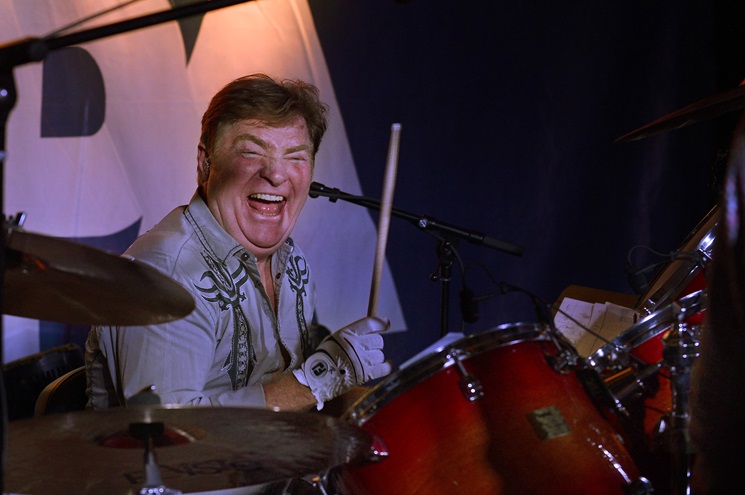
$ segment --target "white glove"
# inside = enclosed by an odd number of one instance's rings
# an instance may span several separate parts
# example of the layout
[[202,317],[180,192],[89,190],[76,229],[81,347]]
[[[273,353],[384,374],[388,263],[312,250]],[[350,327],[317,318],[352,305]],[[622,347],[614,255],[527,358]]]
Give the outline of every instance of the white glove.
[[315,352],[308,357],[293,373],[300,383],[310,388],[318,402],[317,409],[322,409],[324,402],[340,395],[370,380],[384,376],[391,372],[391,364],[384,361],[383,346],[383,338],[378,332],[386,331],[390,324],[389,320],[376,317],[365,317],[349,325],[326,337],[318,346]]

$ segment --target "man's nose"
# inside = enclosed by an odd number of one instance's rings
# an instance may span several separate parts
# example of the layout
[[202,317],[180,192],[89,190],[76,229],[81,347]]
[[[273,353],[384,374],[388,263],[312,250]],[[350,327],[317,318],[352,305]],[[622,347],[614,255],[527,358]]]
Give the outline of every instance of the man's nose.
[[287,178],[287,168],[281,159],[275,158],[267,158],[262,165],[262,170],[261,175],[274,186],[278,185],[284,182]]

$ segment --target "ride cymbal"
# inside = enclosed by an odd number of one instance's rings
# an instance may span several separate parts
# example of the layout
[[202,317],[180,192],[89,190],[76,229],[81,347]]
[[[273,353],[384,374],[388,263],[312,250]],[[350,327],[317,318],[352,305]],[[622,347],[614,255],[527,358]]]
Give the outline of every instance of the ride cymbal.
[[372,440],[368,433],[345,421],[322,414],[272,411],[267,409],[231,407],[138,406],[100,411],[87,411],[11,421],[9,427],[5,488],[8,492],[25,494],[52,493],[59,495],[102,494],[136,494],[144,485],[144,444],[130,433],[132,424],[141,431],[143,426],[162,424],[164,433],[153,438],[155,456],[164,486],[187,493],[257,485],[320,473],[339,464],[364,461],[371,452]]
[[745,86],[740,86],[734,89],[714,95],[682,108],[622,136],[616,139],[615,142],[629,142],[642,139],[718,117],[727,113],[742,110],[745,106]]
[[190,293],[177,282],[144,263],[62,239],[28,232],[18,228],[9,228],[5,234],[5,270],[1,313],[29,318],[77,324],[139,325],[161,323],[182,318],[194,310],[195,304]]

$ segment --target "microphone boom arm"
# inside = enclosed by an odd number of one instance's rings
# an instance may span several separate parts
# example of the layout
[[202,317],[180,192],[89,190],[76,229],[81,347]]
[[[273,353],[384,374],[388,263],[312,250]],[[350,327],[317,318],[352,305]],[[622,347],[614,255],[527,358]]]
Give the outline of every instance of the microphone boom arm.
[[[421,230],[432,230],[450,234],[477,245],[481,245],[517,256],[522,256],[523,248],[513,244],[493,238],[482,233],[446,223],[425,215],[418,215],[393,207],[391,211],[391,215],[408,220]],[[380,201],[372,198],[348,194],[338,189],[326,186],[317,182],[312,182],[309,195],[312,199],[320,196],[327,197],[332,203],[341,200],[376,210],[380,209]]]

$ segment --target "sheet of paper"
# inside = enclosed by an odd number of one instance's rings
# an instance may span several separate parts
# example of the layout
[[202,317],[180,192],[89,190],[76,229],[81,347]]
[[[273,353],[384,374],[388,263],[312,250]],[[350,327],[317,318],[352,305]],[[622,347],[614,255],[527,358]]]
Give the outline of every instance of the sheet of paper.
[[[565,298],[555,318],[555,325],[570,341],[579,355],[585,357],[589,356],[606,343],[620,335],[635,322],[635,313],[632,309],[610,303],[592,303]],[[572,321],[569,316],[577,321]]]
[[593,304],[575,299],[569,298],[564,298],[559,310],[554,319],[554,323],[558,330],[567,337],[574,346],[586,332],[583,327],[588,327],[593,313]]

